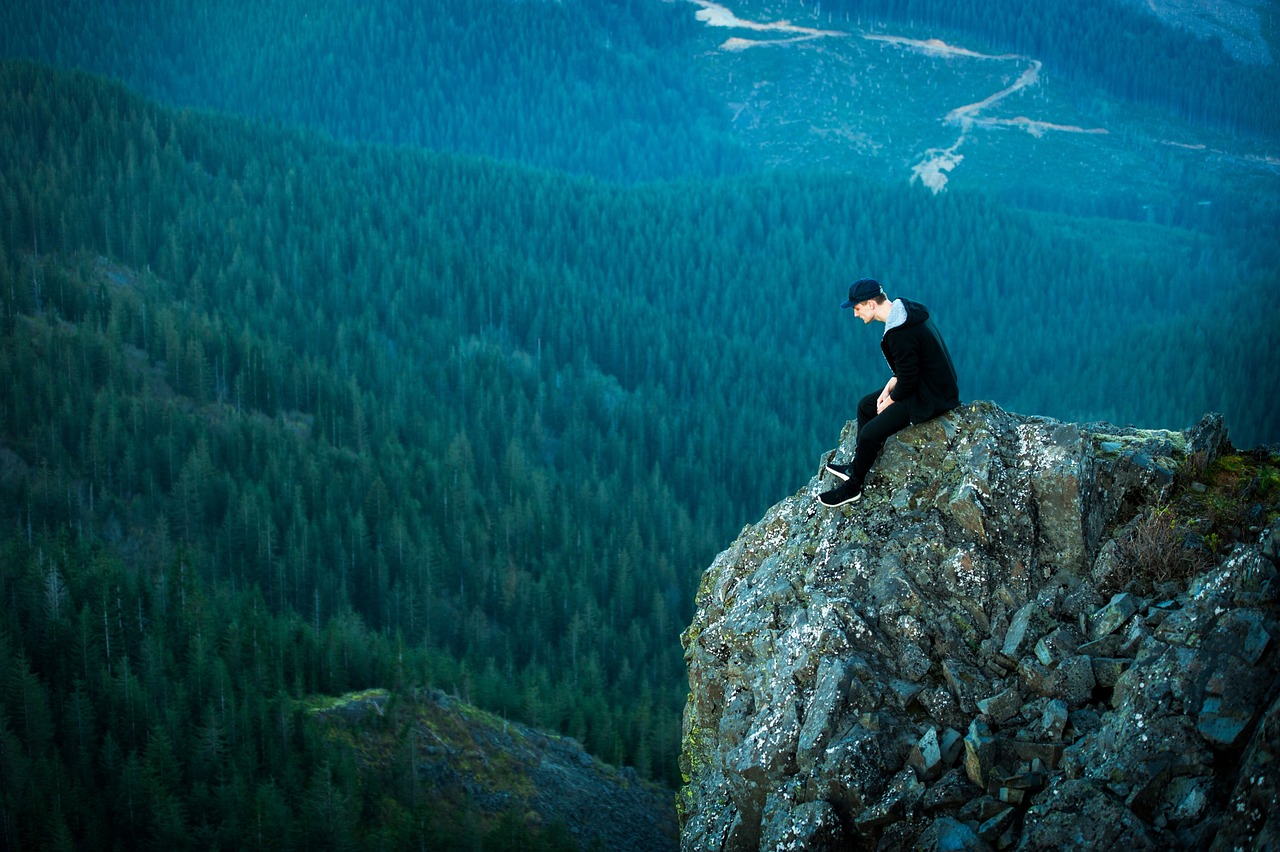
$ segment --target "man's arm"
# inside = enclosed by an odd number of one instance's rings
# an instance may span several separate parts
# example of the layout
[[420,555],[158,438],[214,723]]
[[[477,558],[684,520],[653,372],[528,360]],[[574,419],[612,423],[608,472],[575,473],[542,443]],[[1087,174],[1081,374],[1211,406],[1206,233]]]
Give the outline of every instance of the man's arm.
[[897,383],[897,377],[894,376],[889,379],[877,400],[877,414],[881,413],[890,405],[894,402],[891,394]]
[[891,402],[900,402],[916,394],[920,379],[921,356],[919,341],[914,333],[916,329],[909,329],[899,333],[893,343],[894,349],[893,369],[895,374],[894,385],[891,391]]

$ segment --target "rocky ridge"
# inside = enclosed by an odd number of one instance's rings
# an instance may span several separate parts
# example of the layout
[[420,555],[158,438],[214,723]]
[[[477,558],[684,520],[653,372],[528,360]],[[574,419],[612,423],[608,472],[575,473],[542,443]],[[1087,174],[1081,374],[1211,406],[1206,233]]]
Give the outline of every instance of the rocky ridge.
[[409,784],[415,796],[429,797],[460,821],[492,826],[506,822],[516,837],[511,848],[531,849],[568,848],[619,850],[623,852],[663,852],[677,849],[676,828],[670,791],[641,779],[633,768],[615,768],[591,757],[577,741],[502,719],[435,689],[398,693],[377,689],[334,698],[316,697],[310,710],[331,747],[345,750],[366,788],[384,788],[389,777]]
[[[1235,544],[1177,523],[1170,500],[1208,489],[1193,479],[1231,449],[1221,417],[1209,416],[1189,432],[1147,431],[1015,415],[988,403],[975,403],[901,433],[887,445],[858,504],[827,511],[814,498],[831,483],[819,475],[744,531],[704,572],[693,622],[683,635],[691,692],[685,713],[680,803],[683,850],[695,850],[1269,848],[1280,834],[1280,659],[1275,501],[1233,515]],[[854,434],[849,423],[834,455],[851,456]]]

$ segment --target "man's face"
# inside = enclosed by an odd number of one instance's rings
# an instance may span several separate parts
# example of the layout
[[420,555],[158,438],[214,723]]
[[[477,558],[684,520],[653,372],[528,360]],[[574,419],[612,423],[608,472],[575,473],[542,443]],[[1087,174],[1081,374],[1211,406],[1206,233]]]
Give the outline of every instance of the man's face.
[[854,314],[866,324],[872,321],[874,312],[874,302],[871,300],[866,300],[853,306]]

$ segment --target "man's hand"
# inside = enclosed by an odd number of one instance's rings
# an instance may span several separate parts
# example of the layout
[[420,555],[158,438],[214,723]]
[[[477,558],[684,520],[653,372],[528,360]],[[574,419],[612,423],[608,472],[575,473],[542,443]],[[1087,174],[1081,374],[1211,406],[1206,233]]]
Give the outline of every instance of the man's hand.
[[877,400],[877,414],[881,413],[895,402],[890,395],[897,383],[896,376],[889,379]]

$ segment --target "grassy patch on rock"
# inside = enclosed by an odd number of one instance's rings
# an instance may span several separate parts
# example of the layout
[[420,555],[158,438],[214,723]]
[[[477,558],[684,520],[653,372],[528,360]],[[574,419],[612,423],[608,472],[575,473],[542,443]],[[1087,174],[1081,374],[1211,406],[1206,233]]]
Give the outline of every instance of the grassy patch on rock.
[[1266,449],[1226,452],[1211,461],[1202,454],[1192,454],[1180,465],[1168,500],[1148,508],[1116,533],[1120,561],[1108,584],[1114,590],[1129,588],[1145,592],[1173,582],[1180,586],[1230,552],[1236,544],[1254,541],[1280,514],[1280,456]]

